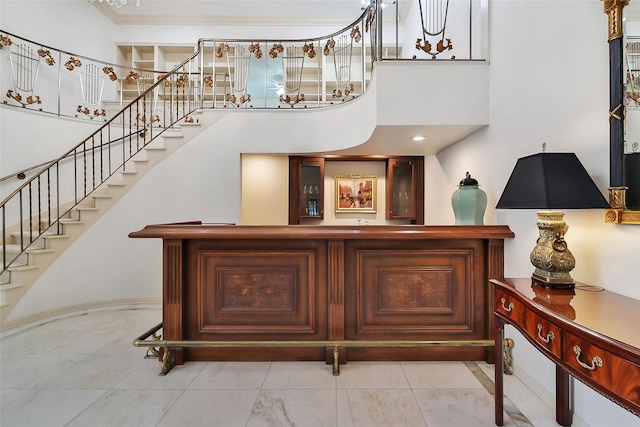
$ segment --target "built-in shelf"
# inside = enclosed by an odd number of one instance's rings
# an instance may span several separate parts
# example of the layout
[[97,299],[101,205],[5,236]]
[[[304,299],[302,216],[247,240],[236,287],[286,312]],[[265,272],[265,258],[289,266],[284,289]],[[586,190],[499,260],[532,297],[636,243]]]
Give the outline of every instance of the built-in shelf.
[[[233,105],[227,100],[227,93],[238,97],[249,92],[255,103],[264,97],[273,97],[273,103],[268,103],[273,107],[302,107],[313,104],[339,102],[359,96],[364,92],[371,77],[371,71],[362,65],[370,62],[370,52],[367,47],[363,53],[362,41],[351,46],[351,59],[345,62],[343,55],[323,54],[323,45],[314,44],[316,55],[312,58],[305,56],[297,61],[287,60],[286,55],[282,54],[275,58],[270,57],[267,47],[262,44],[263,54],[259,59],[248,53],[247,46],[242,46],[244,59],[237,57],[238,47],[229,42],[229,48],[221,57],[216,50],[219,45],[208,45],[203,48],[202,61],[194,61],[190,73],[203,73],[211,82],[204,87],[204,100],[217,106],[224,107]],[[116,49],[117,63],[123,65],[124,69],[118,71],[119,86],[117,96],[120,100],[131,100],[138,96],[146,86],[125,80],[130,70],[134,71],[154,82],[160,75],[173,69],[197,51],[197,45],[145,44],[119,44]],[[265,77],[272,85],[288,87],[284,94],[289,97],[289,102],[281,102],[275,88],[264,88]],[[249,71],[246,83],[233,74],[241,68]],[[384,50],[384,57],[394,57],[397,49],[388,45]],[[348,76],[342,83],[336,81],[336,73],[346,73],[343,77]],[[200,80],[195,75],[193,80]],[[304,94],[304,101],[299,99]],[[265,93],[251,93],[252,91]]]

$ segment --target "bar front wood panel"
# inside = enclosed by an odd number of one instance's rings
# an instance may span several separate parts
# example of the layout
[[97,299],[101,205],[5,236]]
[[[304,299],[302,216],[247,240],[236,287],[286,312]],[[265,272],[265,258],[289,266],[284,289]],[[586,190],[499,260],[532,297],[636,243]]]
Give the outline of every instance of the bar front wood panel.
[[[147,226],[129,237],[164,239],[163,292],[164,339],[210,341],[422,340],[461,340],[492,339],[491,302],[487,285],[490,273],[501,276],[503,271],[503,240],[514,236],[506,226],[381,226],[347,227],[315,226],[220,226],[186,223]],[[324,348],[288,347],[227,348],[185,347],[177,353],[176,364],[188,360],[321,360],[332,361],[333,353]],[[490,360],[494,352],[485,348],[452,346],[432,348],[352,348],[339,350],[340,360]]]
[[[327,253],[326,242],[319,240],[234,241],[211,239],[186,240],[187,273],[184,285],[185,301],[185,339],[213,341],[290,340],[328,340],[327,289],[326,285]],[[324,350],[319,348],[306,348],[286,349],[278,348],[244,349],[184,348],[187,360],[325,360]]]
[[[475,279],[486,276],[485,269],[486,249],[482,241],[469,239],[453,240],[434,239],[408,242],[396,241],[351,241],[347,243],[345,306],[355,308],[346,312],[346,338],[353,340],[468,340],[489,338],[486,332],[487,315],[484,308],[489,299],[485,287],[476,285]],[[459,348],[455,349],[415,348],[401,349],[355,348],[348,350],[349,359],[394,359],[401,350],[404,358],[474,360],[485,358],[486,350],[479,348]]]

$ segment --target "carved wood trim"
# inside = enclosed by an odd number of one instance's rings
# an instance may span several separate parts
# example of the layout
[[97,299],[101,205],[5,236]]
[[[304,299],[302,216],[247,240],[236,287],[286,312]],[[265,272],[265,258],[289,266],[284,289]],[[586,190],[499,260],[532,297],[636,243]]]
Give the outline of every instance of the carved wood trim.
[[629,0],[604,0],[604,13],[608,15],[608,42],[618,38],[622,38],[623,34],[623,26],[622,22],[623,14],[623,8],[629,4]]
[[344,340],[344,241],[329,241],[328,248],[328,298],[329,302],[328,325],[328,335],[331,340]]
[[[165,239],[163,242],[163,283],[163,338],[169,340],[179,340],[183,339],[183,324],[182,320],[183,300],[182,290],[183,286],[182,280],[183,274],[182,239]],[[176,359],[176,364],[183,364],[183,358],[182,349],[176,349],[175,357]]]

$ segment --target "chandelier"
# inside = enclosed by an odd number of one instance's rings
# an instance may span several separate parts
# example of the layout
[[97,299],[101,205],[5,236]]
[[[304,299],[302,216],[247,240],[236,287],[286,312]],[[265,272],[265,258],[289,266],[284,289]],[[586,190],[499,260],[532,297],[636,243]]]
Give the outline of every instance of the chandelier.
[[[116,8],[120,8],[127,4],[128,0],[97,0],[101,3],[105,2],[109,5],[111,6],[115,6]],[[140,7],[140,1],[142,0],[136,0],[136,7]]]
[[[390,5],[396,3],[396,0],[383,0],[381,1],[380,2],[380,6],[383,10],[384,9]],[[361,0],[362,10],[374,3],[374,0]]]

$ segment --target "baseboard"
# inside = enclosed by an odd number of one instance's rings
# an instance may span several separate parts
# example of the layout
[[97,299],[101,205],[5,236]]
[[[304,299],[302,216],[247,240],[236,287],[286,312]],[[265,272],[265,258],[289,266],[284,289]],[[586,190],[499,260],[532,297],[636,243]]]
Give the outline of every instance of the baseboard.
[[32,327],[55,320],[86,314],[92,312],[111,310],[134,309],[161,309],[161,299],[125,299],[102,301],[65,307],[53,310],[42,312],[7,322],[3,322],[0,337],[1,338],[15,334]]

